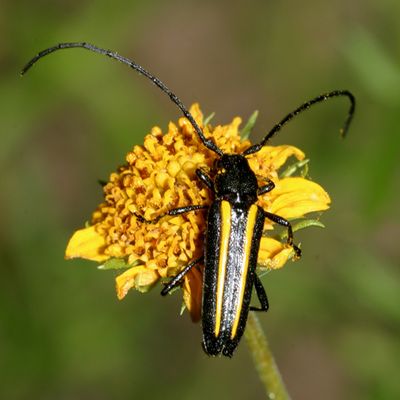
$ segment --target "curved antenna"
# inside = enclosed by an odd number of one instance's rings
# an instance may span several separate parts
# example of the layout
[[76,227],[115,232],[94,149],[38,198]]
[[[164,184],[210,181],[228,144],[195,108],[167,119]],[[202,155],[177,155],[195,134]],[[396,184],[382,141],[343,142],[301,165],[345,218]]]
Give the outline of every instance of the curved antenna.
[[355,108],[355,99],[354,95],[350,92],[346,90],[337,90],[327,93],[323,94],[313,99],[306,102],[284,117],[279,123],[275,125],[259,144],[255,144],[242,153],[243,155],[247,155],[255,153],[259,151],[264,146],[265,146],[269,139],[273,137],[278,131],[291,120],[303,111],[308,110],[312,106],[316,104],[327,100],[334,97],[345,96],[350,100],[350,106],[347,117],[343,126],[340,130],[341,137],[345,137],[354,114]]
[[91,44],[84,42],[73,42],[71,43],[61,43],[40,52],[25,65],[21,71],[21,75],[23,75],[40,59],[56,51],[64,49],[75,48],[83,48],[109,57],[125,64],[149,79],[165,93],[169,96],[171,100],[175,103],[182,112],[184,116],[188,119],[198,135],[203,144],[210,150],[222,157],[223,153],[213,141],[205,138],[204,134],[192,115],[183,104],[179,98],[160,80],[135,62],[120,55],[118,53],[103,49]]

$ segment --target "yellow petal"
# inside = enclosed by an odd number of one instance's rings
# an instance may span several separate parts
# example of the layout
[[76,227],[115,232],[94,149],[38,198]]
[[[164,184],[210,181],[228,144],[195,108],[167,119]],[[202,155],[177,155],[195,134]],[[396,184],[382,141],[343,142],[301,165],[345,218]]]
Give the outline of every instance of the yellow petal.
[[269,155],[271,167],[276,170],[280,168],[283,164],[284,165],[288,158],[292,156],[296,157],[298,160],[302,160],[305,158],[305,154],[299,149],[293,146],[287,145],[282,145],[280,146],[266,146],[264,151]]
[[183,292],[183,299],[188,310],[191,316],[192,322],[198,322],[201,317],[202,295],[202,275],[200,271],[196,268],[192,268],[192,270],[186,275],[184,279]]
[[283,179],[277,182],[276,186],[270,195],[271,205],[269,211],[284,218],[299,218],[310,212],[321,211],[325,210],[329,208],[330,200],[329,196],[322,187],[314,182],[298,177],[292,177]]
[[257,153],[252,157],[248,159],[252,167],[256,170],[258,169],[253,163],[259,164],[259,167],[263,166],[267,166],[271,170],[277,170],[283,165],[284,165],[288,158],[292,156],[296,157],[298,160],[302,160],[305,158],[305,154],[299,149],[293,146],[287,145],[283,145],[279,146],[265,146]]
[[261,266],[267,268],[273,269],[277,269],[282,267],[294,253],[293,249],[289,246],[269,237],[262,237],[261,241],[260,246],[257,263]]
[[147,268],[143,266],[137,266],[129,269],[122,274],[116,277],[116,284],[117,296],[119,300],[123,299],[131,288],[134,288],[142,292],[147,292],[150,287],[158,281],[159,275],[153,270]]
[[105,237],[101,235],[95,230],[95,226],[90,226],[90,227],[79,230],[75,232],[69,241],[66,249],[65,256],[66,259],[81,258],[101,262],[106,260],[110,257],[104,254],[104,249],[106,245]]

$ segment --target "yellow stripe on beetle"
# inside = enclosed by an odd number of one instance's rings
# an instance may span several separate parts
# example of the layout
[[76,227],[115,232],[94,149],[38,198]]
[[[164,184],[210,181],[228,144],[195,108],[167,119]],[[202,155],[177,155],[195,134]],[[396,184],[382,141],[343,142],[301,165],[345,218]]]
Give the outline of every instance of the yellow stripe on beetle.
[[221,323],[222,313],[223,295],[225,282],[226,268],[227,263],[228,259],[228,252],[229,242],[231,227],[231,204],[227,201],[221,201],[221,233],[219,250],[218,271],[216,299],[215,329],[215,334],[216,338],[219,335]]
[[236,335],[241,313],[247,277],[253,235],[255,225],[257,216],[258,207],[256,205],[252,205],[249,209],[245,233],[245,238],[243,260],[243,268],[240,281],[238,302],[237,305],[235,318],[232,327],[231,336],[232,340]]

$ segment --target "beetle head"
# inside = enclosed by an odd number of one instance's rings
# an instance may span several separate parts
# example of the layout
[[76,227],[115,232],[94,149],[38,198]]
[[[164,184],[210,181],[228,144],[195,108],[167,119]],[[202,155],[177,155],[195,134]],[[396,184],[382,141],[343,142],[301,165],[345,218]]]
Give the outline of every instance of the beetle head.
[[214,162],[215,186],[217,197],[223,197],[228,198],[232,201],[235,202],[250,198],[256,200],[258,186],[256,177],[254,173],[251,169],[246,158],[242,155],[236,154],[224,154]]

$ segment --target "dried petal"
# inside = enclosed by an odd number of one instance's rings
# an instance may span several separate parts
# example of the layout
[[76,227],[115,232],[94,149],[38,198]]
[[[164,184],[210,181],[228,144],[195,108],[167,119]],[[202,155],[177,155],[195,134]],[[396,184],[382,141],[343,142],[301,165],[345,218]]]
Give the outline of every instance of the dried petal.
[[116,287],[118,299],[123,299],[131,288],[134,288],[142,292],[147,292],[151,286],[157,282],[160,276],[154,270],[147,268],[143,266],[137,266],[131,268],[120,275],[116,279]]
[[279,241],[269,237],[262,237],[258,257],[258,264],[262,267],[270,269],[278,269],[282,267],[294,253],[293,248]]

